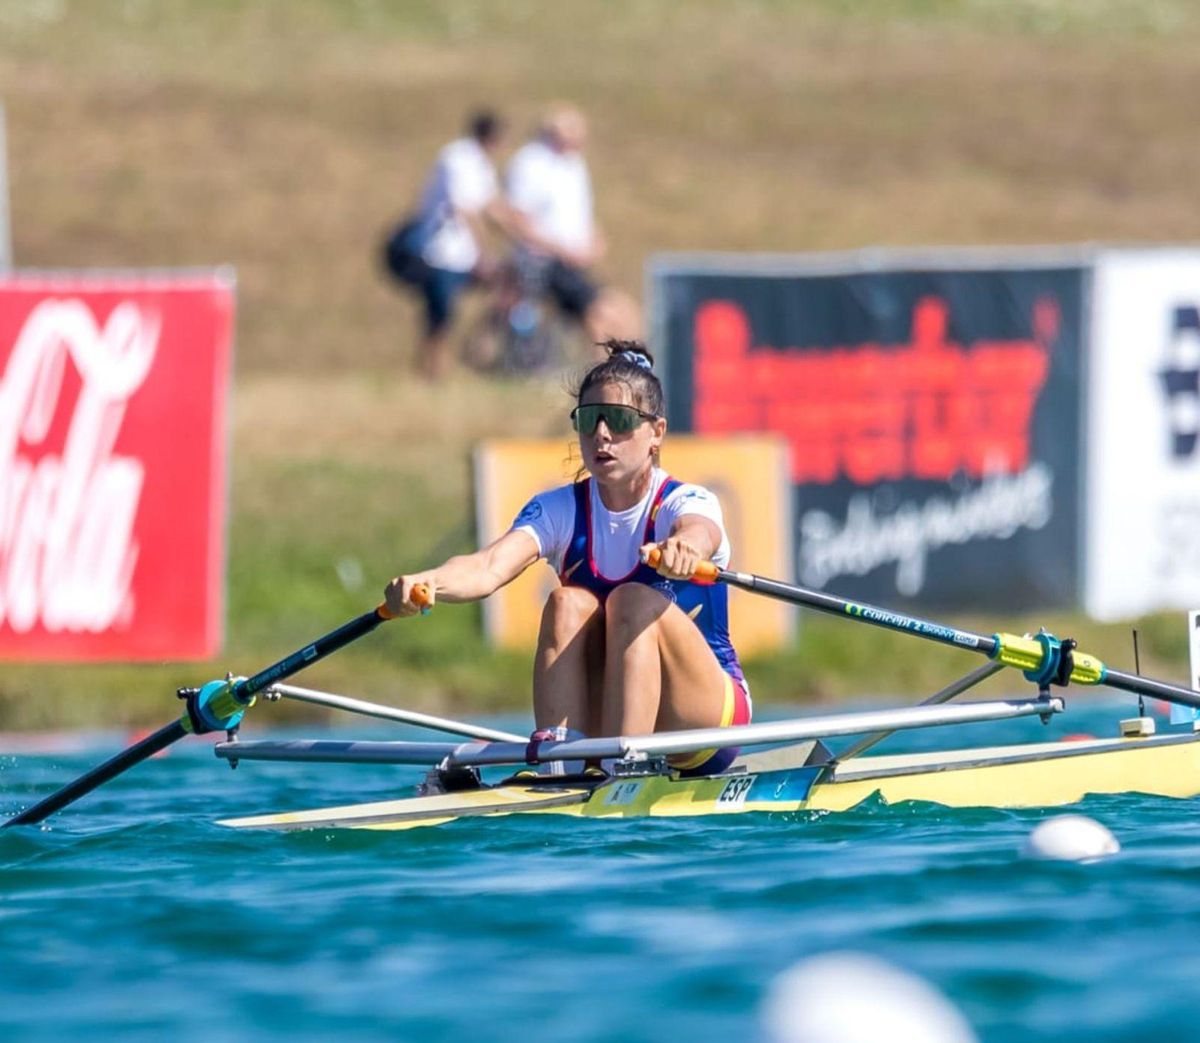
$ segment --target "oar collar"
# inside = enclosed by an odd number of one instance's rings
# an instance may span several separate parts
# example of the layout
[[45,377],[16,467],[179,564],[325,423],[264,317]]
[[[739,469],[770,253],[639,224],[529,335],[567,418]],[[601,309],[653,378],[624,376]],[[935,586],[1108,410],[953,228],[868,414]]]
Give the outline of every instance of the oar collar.
[[203,734],[214,731],[229,730],[237,727],[247,709],[255,703],[256,695],[244,697],[241,691],[245,678],[229,678],[208,682],[198,689],[193,688],[181,689],[177,694],[186,700],[186,725],[193,734]]

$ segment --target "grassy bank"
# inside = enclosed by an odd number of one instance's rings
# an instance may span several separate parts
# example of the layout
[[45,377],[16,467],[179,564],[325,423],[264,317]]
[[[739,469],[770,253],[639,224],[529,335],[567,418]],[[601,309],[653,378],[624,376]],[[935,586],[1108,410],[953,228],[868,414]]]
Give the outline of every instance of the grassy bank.
[[[546,102],[564,96],[584,104],[593,123],[592,165],[601,219],[613,245],[605,276],[636,293],[646,257],[659,250],[811,250],[885,244],[1200,241],[1195,178],[1200,152],[1192,110],[1200,89],[1200,11],[1187,0],[1143,4],[1118,0],[816,0],[810,3],[625,0],[605,3],[371,2],[13,2],[0,6],[0,95],[7,112],[15,258],[22,267],[236,265],[239,288],[227,648],[217,663],[96,668],[7,665],[0,674],[0,728],[159,719],[173,711],[170,690],[230,670],[249,673],[373,603],[389,575],[470,544],[469,449],[485,434],[564,434],[558,386],[494,385],[464,375],[433,395],[407,375],[415,310],[379,277],[374,250],[384,226],[407,207],[433,154],[481,99],[500,106],[523,133]],[[458,709],[524,705],[529,665],[523,656],[495,656],[482,645],[476,610],[459,607],[385,629],[305,676],[314,683],[425,708]],[[958,668],[953,654],[809,616],[794,650],[755,667],[756,695],[786,699],[914,692],[940,684]],[[998,620],[961,620],[985,630],[1045,623],[1088,637],[1094,650],[1129,666],[1127,632],[1074,619]],[[1180,674],[1183,649],[1172,622],[1147,621],[1145,666]]]
[[[249,377],[239,382],[235,410],[227,647],[213,663],[57,667],[9,664],[0,683],[0,724],[9,729],[153,722],[175,713],[174,689],[226,673],[251,674],[378,602],[388,577],[472,547],[470,450],[478,439],[501,427],[518,435],[561,436],[567,447],[563,390],[556,384],[494,384],[464,379],[432,397],[420,388],[353,375],[323,380],[319,401],[306,377]],[[421,709],[466,712],[527,707],[530,655],[492,652],[482,640],[478,606],[446,606],[426,618],[394,622],[304,673],[302,683]],[[978,664],[975,657],[842,620],[805,612],[794,648],[747,665],[758,700],[794,702],[929,692]],[[978,630],[1054,628],[1127,669],[1133,665],[1128,630],[1061,613],[1017,619],[978,615],[951,620]],[[1180,674],[1186,655],[1184,620],[1163,616],[1140,622],[1144,670]],[[296,711],[279,707],[263,714],[276,721]]]

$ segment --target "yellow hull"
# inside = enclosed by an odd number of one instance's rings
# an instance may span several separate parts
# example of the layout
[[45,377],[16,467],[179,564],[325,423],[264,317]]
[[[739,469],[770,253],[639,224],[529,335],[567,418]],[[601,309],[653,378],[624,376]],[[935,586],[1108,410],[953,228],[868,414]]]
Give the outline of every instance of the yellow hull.
[[843,763],[804,763],[813,746],[809,744],[745,756],[728,775],[684,779],[668,774],[644,774],[588,782],[517,779],[476,789],[363,804],[225,820],[221,824],[234,827],[282,829],[337,828],[395,830],[436,825],[461,818],[518,814],[554,814],[591,818],[618,818],[811,811],[845,811],[876,795],[889,804],[918,800],[953,807],[1048,807],[1075,803],[1090,794],[1134,793],[1182,798],[1200,795],[1200,733],[1077,742],[1062,742],[929,753],[863,757]]

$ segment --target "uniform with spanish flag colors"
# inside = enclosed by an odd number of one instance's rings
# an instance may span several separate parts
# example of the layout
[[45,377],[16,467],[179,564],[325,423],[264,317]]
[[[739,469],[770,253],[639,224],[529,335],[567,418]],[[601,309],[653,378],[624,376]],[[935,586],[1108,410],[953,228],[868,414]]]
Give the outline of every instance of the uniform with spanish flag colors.
[[[690,728],[712,729],[750,721],[751,705],[742,670],[729,638],[725,589],[692,583],[699,568],[727,565],[730,551],[719,502],[708,489],[671,478],[658,463],[667,428],[662,385],[653,371],[653,357],[642,342],[611,340],[601,345],[608,357],[590,367],[575,391],[570,415],[587,479],[534,497],[503,536],[474,553],[451,558],[435,568],[396,577],[386,589],[386,608],[398,616],[419,612],[413,591],[427,591],[430,601],[475,601],[489,596],[544,557],[558,573],[562,584],[550,592],[543,610],[533,668],[534,742],[565,735],[634,736]],[[707,774],[725,771],[737,751],[705,749],[671,762],[681,771]]]
[[[529,533],[563,585],[580,587],[593,593],[602,604],[615,587],[628,582],[647,584],[682,610],[695,623],[729,678],[721,726],[750,723],[752,712],[749,688],[729,634],[727,588],[665,578],[640,559],[640,547],[668,538],[678,518],[689,513],[709,519],[720,531],[720,544],[710,560],[725,569],[730,561],[730,545],[719,500],[708,488],[671,478],[661,468],[653,467],[648,492],[636,505],[621,511],[610,511],[604,504],[594,481],[589,478],[544,492],[530,500],[514,520],[512,529]],[[688,773],[710,773],[725,769],[738,751],[726,748],[671,760],[674,766]]]

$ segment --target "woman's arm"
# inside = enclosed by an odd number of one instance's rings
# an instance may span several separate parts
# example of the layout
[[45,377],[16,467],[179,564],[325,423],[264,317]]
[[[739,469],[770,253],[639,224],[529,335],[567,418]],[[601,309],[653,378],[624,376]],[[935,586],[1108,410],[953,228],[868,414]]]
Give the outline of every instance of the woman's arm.
[[471,554],[455,556],[434,569],[395,577],[384,590],[388,610],[399,616],[415,615],[421,608],[412,601],[412,590],[418,584],[426,584],[430,593],[430,605],[439,599],[454,603],[468,602],[483,599],[511,581],[539,558],[538,547],[533,537],[526,531],[510,530],[491,544]]

